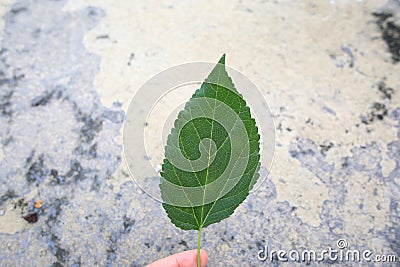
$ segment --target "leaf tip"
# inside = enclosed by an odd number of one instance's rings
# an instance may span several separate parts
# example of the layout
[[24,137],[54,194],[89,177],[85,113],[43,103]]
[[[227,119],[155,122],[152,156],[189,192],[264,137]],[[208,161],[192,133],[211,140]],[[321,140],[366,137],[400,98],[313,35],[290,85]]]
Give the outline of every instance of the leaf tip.
[[226,65],[225,64],[225,58],[226,54],[224,53],[218,62],[220,64]]

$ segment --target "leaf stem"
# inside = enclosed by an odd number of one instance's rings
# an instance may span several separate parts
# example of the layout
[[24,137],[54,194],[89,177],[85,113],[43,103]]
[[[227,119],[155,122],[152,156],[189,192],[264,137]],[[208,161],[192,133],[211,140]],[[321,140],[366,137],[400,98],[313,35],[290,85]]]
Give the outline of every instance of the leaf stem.
[[200,252],[201,236],[202,228],[199,228],[198,233],[197,248],[197,266],[200,267],[201,267],[201,261]]

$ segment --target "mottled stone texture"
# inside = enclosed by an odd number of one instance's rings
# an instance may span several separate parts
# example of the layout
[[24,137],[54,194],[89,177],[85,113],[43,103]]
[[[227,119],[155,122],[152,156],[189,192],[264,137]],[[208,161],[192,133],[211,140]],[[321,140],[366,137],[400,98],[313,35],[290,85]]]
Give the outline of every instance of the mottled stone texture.
[[[196,247],[196,232],[182,232],[170,223],[160,204],[150,198],[131,180],[122,159],[121,129],[127,105],[134,89],[152,75],[169,66],[192,60],[215,61],[222,52],[227,52],[229,64],[249,75],[260,88],[270,103],[277,130],[275,161],[267,181],[242,204],[231,218],[204,229],[202,246],[210,253],[209,266],[293,266],[293,262],[259,262],[257,253],[266,245],[271,249],[313,249],[318,251],[336,246],[337,239],[346,239],[351,249],[370,249],[376,254],[392,254],[400,258],[400,221],[399,217],[400,183],[400,48],[399,1],[327,1],[301,2],[255,1],[199,2],[183,1],[179,4],[141,1],[90,0],[46,1],[17,1],[5,11],[0,57],[0,266],[142,266],[161,257]],[[299,263],[298,266],[375,266],[373,262],[345,263],[327,259],[322,262]],[[38,220],[25,221],[26,214]],[[383,266],[399,266],[397,261]]]

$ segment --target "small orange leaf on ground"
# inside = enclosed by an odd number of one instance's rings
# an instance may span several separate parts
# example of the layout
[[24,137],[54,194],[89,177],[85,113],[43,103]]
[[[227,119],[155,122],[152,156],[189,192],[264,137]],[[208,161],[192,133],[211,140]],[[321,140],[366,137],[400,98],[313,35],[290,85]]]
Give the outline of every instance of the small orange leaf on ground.
[[42,200],[37,200],[34,206],[36,208],[40,208],[42,203]]

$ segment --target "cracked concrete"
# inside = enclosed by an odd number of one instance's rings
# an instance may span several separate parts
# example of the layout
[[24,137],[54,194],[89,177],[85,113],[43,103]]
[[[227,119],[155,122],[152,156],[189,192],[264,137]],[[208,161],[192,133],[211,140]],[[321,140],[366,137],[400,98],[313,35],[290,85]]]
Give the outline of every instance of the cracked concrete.
[[[204,229],[202,247],[209,252],[209,266],[290,266],[294,263],[260,262],[256,254],[266,244],[272,249],[323,249],[335,247],[339,238],[345,238],[352,249],[370,249],[376,254],[392,254],[400,257],[399,199],[400,193],[400,89],[398,53],[400,5],[398,1],[333,1],[280,3],[271,1],[210,2],[206,4],[192,1],[178,3],[153,1],[145,2],[89,0],[36,1],[2,1],[0,8],[2,36],[0,58],[0,209],[5,212],[0,217],[0,266],[142,266],[164,256],[195,247],[197,234],[177,229],[169,221],[160,204],[148,197],[130,178],[122,158],[121,129],[125,111],[132,95],[142,83],[159,71],[183,62],[204,60],[214,62],[223,52],[227,53],[229,65],[243,72],[258,85],[270,104],[277,129],[275,160],[267,181],[240,206],[232,217]],[[325,259],[322,263],[308,262],[312,266],[339,264]],[[36,213],[37,223],[29,222],[22,217]],[[339,263],[353,267],[355,263]],[[365,262],[361,266],[376,266]],[[40,207],[35,204],[42,199]]]

